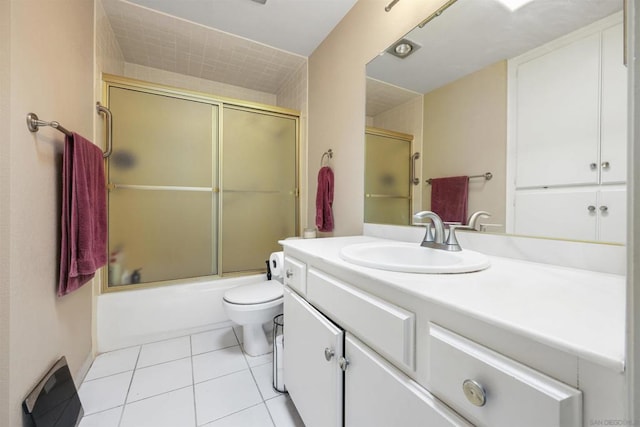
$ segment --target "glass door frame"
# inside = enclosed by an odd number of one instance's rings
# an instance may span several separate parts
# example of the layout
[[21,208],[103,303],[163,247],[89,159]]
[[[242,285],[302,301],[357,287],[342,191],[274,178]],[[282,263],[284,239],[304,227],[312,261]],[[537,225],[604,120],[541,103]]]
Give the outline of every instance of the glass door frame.
[[[370,135],[383,137],[396,140],[400,142],[409,144],[409,155],[408,162],[412,162],[411,158],[414,136],[409,134],[389,130],[385,129],[367,126],[365,129],[365,160],[366,158],[366,135]],[[412,217],[412,213],[414,212],[414,201],[412,184],[409,180],[413,177],[407,177],[408,197],[408,214],[409,222]],[[394,196],[390,196],[374,194],[367,194],[365,190],[365,202],[367,198],[398,198]],[[366,176],[366,170],[367,166],[365,163],[365,178]],[[409,170],[413,167],[410,165]],[[411,225],[410,223],[405,225]]]
[[[165,96],[218,106],[217,121],[218,119],[217,132],[218,143],[217,152],[217,186],[213,187],[213,192],[217,197],[212,200],[213,206],[216,216],[213,226],[217,227],[217,238],[215,244],[217,251],[217,274],[206,276],[127,285],[108,287],[108,267],[103,268],[100,277],[100,293],[106,293],[157,287],[177,284],[248,275],[264,272],[265,269],[222,274],[222,199],[220,190],[222,181],[223,166],[223,111],[225,106],[260,113],[289,118],[295,120],[295,211],[294,215],[296,236],[300,234],[300,140],[300,111],[264,104],[208,94],[200,92],[103,73],[102,78],[103,85],[102,104],[110,108],[109,92],[112,87],[137,91],[161,96]],[[105,185],[109,186],[109,158],[105,158]]]
[[[223,147],[222,134],[224,130],[224,109],[229,108],[241,111],[258,113],[272,116],[285,118],[294,120],[295,124],[295,162],[294,171],[295,177],[294,190],[295,206],[294,219],[295,221],[294,228],[296,236],[301,235],[300,222],[300,173],[300,126],[299,111],[294,115],[290,113],[294,110],[283,109],[279,107],[273,107],[273,109],[255,108],[259,104],[246,103],[242,104],[238,103],[225,102],[220,113],[220,119],[219,128],[221,133],[218,153],[219,159],[219,180],[218,178],[219,190],[223,187]],[[222,270],[224,253],[222,251],[222,241],[221,234],[223,218],[222,202],[223,198],[222,196],[223,192],[219,191],[219,232],[218,236],[219,244],[218,248],[219,262],[219,268]],[[265,269],[249,270],[241,272],[230,272],[218,274],[221,277],[235,277],[264,272]]]

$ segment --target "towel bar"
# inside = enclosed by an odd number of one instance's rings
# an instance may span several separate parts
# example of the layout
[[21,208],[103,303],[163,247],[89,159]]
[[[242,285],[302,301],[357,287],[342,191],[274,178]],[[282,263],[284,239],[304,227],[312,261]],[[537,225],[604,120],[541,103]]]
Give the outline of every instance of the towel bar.
[[[58,130],[67,136],[72,137],[73,133],[65,128],[58,121],[46,121],[40,120],[36,113],[29,112],[26,117],[26,121],[29,131],[34,132],[38,132],[40,126],[48,126]],[[97,113],[104,113],[107,119],[107,127],[108,131],[107,136],[107,151],[103,153],[103,157],[107,158],[111,155],[112,149],[112,115],[109,109],[101,105],[100,102],[96,102],[96,107]]]
[[[468,177],[469,179],[476,178],[483,178],[487,181],[492,179],[493,177],[492,173],[490,172],[486,172],[486,173],[478,175],[473,175]],[[425,181],[425,182],[430,185],[432,184],[432,178],[430,178]]]

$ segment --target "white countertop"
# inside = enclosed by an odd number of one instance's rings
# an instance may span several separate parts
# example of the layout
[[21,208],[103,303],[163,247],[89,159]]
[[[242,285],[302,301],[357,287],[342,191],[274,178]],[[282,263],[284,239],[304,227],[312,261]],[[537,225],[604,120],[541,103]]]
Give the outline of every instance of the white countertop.
[[319,259],[335,267],[349,270],[365,279],[374,279],[400,291],[434,303],[440,304],[518,334],[620,372],[624,371],[625,291],[625,276],[530,262],[494,256],[490,256],[491,266],[483,271],[464,274],[418,274],[393,272],[358,266],[342,260],[339,256],[340,249],[346,245],[386,240],[367,236],[347,237],[285,240],[280,242],[286,249],[299,253],[311,259]]

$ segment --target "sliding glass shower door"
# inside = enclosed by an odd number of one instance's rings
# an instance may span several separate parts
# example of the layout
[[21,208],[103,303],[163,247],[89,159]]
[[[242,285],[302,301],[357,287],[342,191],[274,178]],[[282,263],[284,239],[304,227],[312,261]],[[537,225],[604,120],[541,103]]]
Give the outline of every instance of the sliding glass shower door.
[[412,136],[379,129],[367,128],[365,134],[365,189],[364,212],[365,222],[372,223],[403,225],[410,224],[412,205],[410,179],[411,146]]
[[109,248],[110,254],[109,285],[162,281],[218,274],[218,244],[217,226],[219,105],[175,97],[116,87],[109,87],[109,106],[113,113],[113,152],[108,163],[109,185]]
[[107,289],[122,285],[163,282],[180,279],[264,271],[270,252],[281,250],[278,240],[297,235],[298,225],[297,181],[298,116],[270,110],[262,106],[251,107],[217,101],[206,96],[134,83],[119,83],[107,84],[108,103],[113,115],[113,152],[107,163],[109,195],[109,241],[110,261]]
[[222,269],[224,273],[264,269],[266,259],[271,252],[282,250],[277,241],[285,237],[296,235],[297,192],[296,149],[297,121],[294,117],[268,112],[224,105],[223,124],[222,233]]

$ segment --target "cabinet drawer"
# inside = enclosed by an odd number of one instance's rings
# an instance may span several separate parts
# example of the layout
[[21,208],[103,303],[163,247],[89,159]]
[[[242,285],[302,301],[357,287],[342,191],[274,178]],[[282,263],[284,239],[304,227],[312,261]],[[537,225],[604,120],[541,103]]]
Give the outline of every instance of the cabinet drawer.
[[503,427],[540,427],[576,427],[581,425],[582,402],[581,392],[478,344],[434,324],[430,324],[429,356],[429,381],[430,389],[435,395],[457,411],[463,416],[479,426]]
[[352,333],[389,359],[414,371],[415,335],[415,315],[410,312],[357,289],[317,270],[310,268],[307,279],[307,301],[321,308],[324,313],[341,326]]
[[284,263],[283,274],[284,284],[289,286],[302,295],[306,295],[306,264],[289,256],[284,256]]

